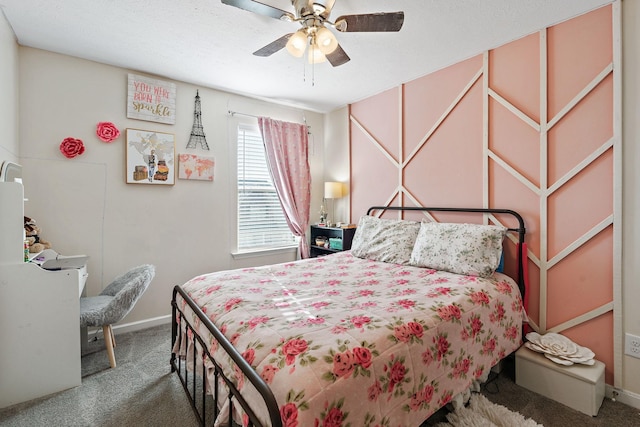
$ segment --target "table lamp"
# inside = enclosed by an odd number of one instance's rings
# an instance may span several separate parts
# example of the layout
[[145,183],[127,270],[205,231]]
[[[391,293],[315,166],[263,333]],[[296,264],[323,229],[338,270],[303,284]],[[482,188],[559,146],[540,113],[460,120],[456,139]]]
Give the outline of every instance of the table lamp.
[[[338,182],[324,182],[324,199],[331,199],[341,198],[343,195],[343,191],[342,183]],[[335,202],[332,200],[332,215],[330,219],[327,224],[327,226],[335,225],[335,219],[334,210]]]

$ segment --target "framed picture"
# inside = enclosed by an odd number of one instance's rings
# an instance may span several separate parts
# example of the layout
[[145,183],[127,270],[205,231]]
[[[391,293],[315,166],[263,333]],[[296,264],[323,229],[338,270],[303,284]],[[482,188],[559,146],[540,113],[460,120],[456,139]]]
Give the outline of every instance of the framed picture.
[[173,83],[132,74],[128,74],[127,114],[127,118],[150,121],[168,124],[175,124],[176,85]]
[[174,134],[134,129],[126,129],[126,183],[157,185],[175,185],[175,138]]
[[179,154],[178,178],[188,180],[198,180],[213,181],[214,173],[214,168],[215,162],[213,157],[202,156],[193,154]]

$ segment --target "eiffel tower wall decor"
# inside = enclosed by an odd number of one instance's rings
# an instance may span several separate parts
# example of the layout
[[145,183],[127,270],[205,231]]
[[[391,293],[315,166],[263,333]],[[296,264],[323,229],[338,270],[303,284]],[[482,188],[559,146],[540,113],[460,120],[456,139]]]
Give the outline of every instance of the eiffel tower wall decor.
[[192,129],[188,143],[186,148],[196,148],[199,143],[201,145],[202,149],[209,150],[201,119],[201,103],[198,90],[195,97],[194,117],[194,121]]

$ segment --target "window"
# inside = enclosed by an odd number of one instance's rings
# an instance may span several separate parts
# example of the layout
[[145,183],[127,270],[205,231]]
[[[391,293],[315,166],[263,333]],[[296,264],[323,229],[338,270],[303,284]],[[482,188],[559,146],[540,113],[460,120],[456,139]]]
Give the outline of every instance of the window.
[[243,251],[296,245],[296,240],[287,223],[268,169],[263,141],[258,128],[245,125],[238,125],[237,167],[238,219],[237,250]]

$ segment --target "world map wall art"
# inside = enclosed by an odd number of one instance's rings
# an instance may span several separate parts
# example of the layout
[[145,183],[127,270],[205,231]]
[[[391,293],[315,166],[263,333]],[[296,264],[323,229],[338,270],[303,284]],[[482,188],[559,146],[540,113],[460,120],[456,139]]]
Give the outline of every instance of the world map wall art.
[[175,185],[175,138],[173,134],[135,129],[126,129],[126,183],[157,185]]
[[179,154],[179,161],[178,178],[188,180],[198,180],[213,181],[214,173],[214,168],[215,162],[213,157],[203,156],[192,154]]

